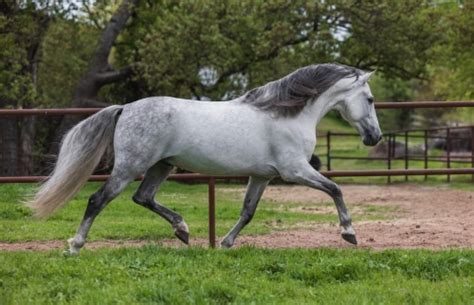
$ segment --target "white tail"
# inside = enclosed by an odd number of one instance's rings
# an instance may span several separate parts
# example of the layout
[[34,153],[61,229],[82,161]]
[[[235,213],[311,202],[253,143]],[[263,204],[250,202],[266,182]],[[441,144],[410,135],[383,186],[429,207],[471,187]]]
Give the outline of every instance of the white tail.
[[57,161],[54,169],[51,175],[41,186],[33,198],[27,202],[28,206],[35,210],[35,216],[41,218],[46,217],[52,213],[60,207],[64,206],[84,185],[95,168],[98,164],[106,149],[111,143],[113,139],[117,118],[123,107],[121,106],[110,106],[81,122],[74,127],[67,133],[63,139]]

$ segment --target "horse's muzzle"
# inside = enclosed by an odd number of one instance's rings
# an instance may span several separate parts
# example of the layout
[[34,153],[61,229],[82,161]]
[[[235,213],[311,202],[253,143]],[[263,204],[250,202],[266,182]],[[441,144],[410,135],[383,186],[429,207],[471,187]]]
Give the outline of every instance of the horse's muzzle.
[[374,146],[382,140],[382,134],[375,135],[369,134],[365,134],[363,140],[364,145],[370,146]]

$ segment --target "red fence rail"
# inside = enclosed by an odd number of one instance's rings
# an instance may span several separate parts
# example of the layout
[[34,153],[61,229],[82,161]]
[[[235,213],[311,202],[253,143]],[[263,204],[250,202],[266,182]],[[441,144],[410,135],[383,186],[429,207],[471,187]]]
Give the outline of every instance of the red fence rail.
[[[50,109],[0,109],[0,116],[16,116],[37,115],[50,116],[73,115],[91,115],[101,110],[102,108],[54,108]],[[377,109],[392,109],[415,108],[443,108],[466,107],[474,107],[474,101],[444,101],[442,102],[438,101],[418,101],[414,102],[379,102],[374,104]]]

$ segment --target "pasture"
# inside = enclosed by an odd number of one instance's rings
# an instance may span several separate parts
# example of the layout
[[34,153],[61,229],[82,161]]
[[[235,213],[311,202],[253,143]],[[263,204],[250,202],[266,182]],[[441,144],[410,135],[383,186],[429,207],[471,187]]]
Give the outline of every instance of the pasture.
[[[2,304],[98,304],[150,303],[161,304],[346,304],[467,304],[474,302],[474,253],[472,246],[471,224],[458,219],[458,227],[429,231],[435,227],[428,224],[465,214],[466,219],[472,216],[467,203],[458,207],[458,214],[432,219],[412,218],[420,216],[409,207],[417,203],[424,207],[423,195],[436,192],[434,188],[413,185],[381,186],[343,186],[359,235],[359,250],[340,240],[335,208],[329,197],[322,193],[293,186],[269,186],[253,221],[242,233],[235,249],[206,249],[207,223],[207,185],[188,185],[169,182],[164,184],[157,198],[181,213],[190,226],[192,247],[186,247],[174,240],[172,229],[164,220],[132,202],[130,198],[137,185],[133,184],[100,215],[92,228],[88,244],[78,257],[62,256],[64,241],[73,235],[82,215],[87,198],[100,184],[89,182],[70,204],[46,221],[32,220],[29,211],[18,202],[18,198],[32,190],[32,185],[0,185],[0,250],[0,299]],[[217,233],[220,238],[232,227],[240,211],[243,186],[219,184],[217,190]],[[438,192],[426,200],[441,208],[444,201],[455,211],[454,202],[473,195],[468,184],[453,184],[454,188],[437,185]],[[406,197],[416,189],[424,190],[410,202]],[[390,227],[399,222],[400,229],[395,232],[380,229]],[[459,239],[459,230],[465,228],[466,239]],[[392,249],[425,247],[438,249]],[[422,243],[423,237],[430,242]],[[453,197],[453,202],[445,201]]]
[[[2,1],[0,23],[0,224],[0,304],[454,304],[474,304],[474,111],[472,39],[474,1],[136,1],[18,1]],[[212,176],[250,176],[246,192],[243,185],[217,183],[215,199],[213,177],[207,185],[164,182],[174,168]],[[208,249],[208,216],[218,238],[222,248]],[[333,173],[320,172],[307,162],[312,151],[321,158],[322,169]],[[388,175],[433,173],[439,176],[357,177],[384,173]],[[87,183],[92,174],[111,174],[106,183]],[[1,183],[36,181],[49,172],[51,176],[41,185]],[[145,175],[137,193],[138,183],[128,184],[141,174]],[[154,203],[156,186],[162,187],[156,199],[165,206]],[[51,216],[46,220],[34,219],[32,210],[38,216]],[[352,177],[343,177],[344,171],[352,171]],[[280,183],[275,176],[293,185]]]
[[389,250],[381,252],[362,250],[300,249],[270,250],[247,247],[229,250],[210,250],[201,248],[171,249],[153,245],[140,248],[104,249],[93,251],[83,251],[79,257],[63,257],[59,251],[43,252],[1,252],[0,257],[1,291],[2,304],[224,304],[232,303],[237,304],[472,304],[474,297],[474,255],[472,251],[455,250],[436,252],[421,250]]

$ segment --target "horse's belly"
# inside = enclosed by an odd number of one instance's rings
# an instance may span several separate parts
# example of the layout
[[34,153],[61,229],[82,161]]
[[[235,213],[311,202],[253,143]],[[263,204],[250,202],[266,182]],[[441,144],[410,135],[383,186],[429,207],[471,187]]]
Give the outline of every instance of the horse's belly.
[[211,175],[222,176],[230,175],[255,176],[273,177],[279,175],[275,168],[275,167],[264,162],[252,162],[241,159],[242,158],[236,159],[236,156],[232,156],[225,160],[218,158],[209,158],[202,156],[174,156],[166,160],[168,162],[180,168],[193,172]]

